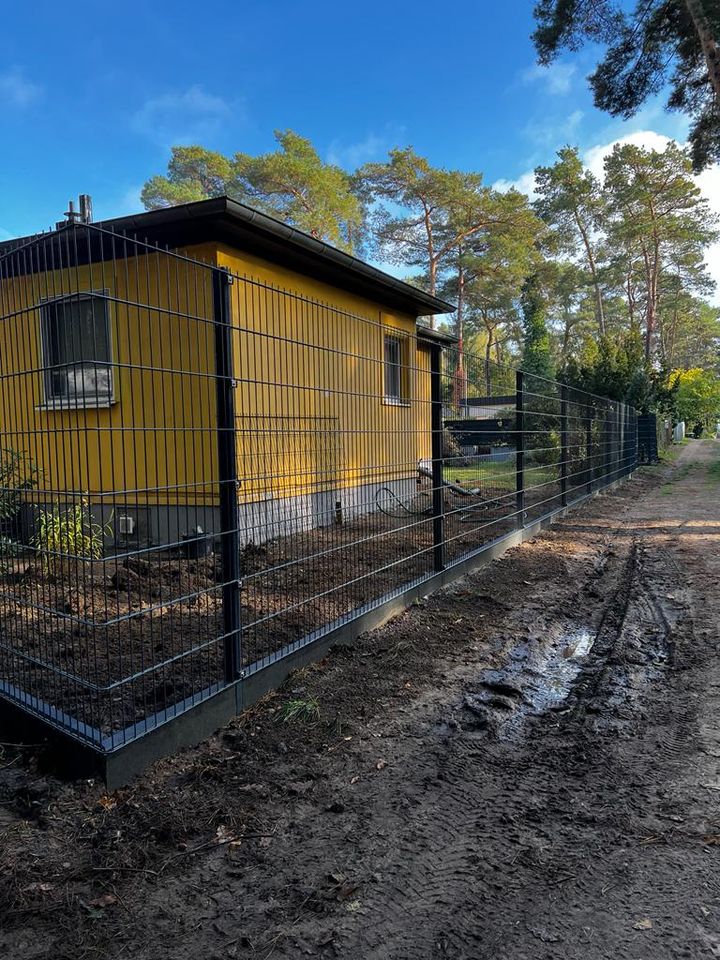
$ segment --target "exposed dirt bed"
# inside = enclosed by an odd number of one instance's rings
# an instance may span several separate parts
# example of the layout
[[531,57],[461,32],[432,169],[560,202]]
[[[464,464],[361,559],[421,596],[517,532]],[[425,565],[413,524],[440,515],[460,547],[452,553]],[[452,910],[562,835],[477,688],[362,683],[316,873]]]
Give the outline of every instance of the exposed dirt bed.
[[720,487],[708,464],[720,458],[720,444],[694,441],[674,466],[656,467],[576,510],[548,533],[417,606],[348,649],[337,650],[201,746],[157,765],[130,787],[108,796],[96,782],[61,783],[48,771],[52,757],[41,747],[4,746],[0,774],[0,956],[37,960],[323,957],[429,960],[635,960],[720,957],[720,662],[718,658]]
[[[106,735],[165,709],[223,680],[222,570],[217,556],[194,560],[150,552],[118,561],[56,563],[47,568],[38,562],[20,561],[0,579],[0,677]],[[376,512],[339,525],[320,527],[244,548],[241,557],[242,586],[243,662],[246,667],[398,588],[432,572],[433,522],[422,512],[406,513],[399,509],[396,517]],[[457,559],[514,528],[515,496],[489,489],[484,492],[489,505],[479,498],[448,498],[446,529],[448,560]]]

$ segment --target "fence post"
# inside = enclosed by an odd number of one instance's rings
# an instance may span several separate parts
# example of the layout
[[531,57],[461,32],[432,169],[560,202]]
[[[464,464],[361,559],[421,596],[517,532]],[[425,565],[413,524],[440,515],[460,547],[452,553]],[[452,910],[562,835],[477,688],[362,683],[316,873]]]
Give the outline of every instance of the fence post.
[[560,475],[561,497],[561,506],[567,506],[567,489],[569,450],[568,437],[568,389],[566,385],[562,384],[560,390],[560,408],[561,430],[560,438],[561,444],[561,466]]
[[234,388],[234,378],[230,292],[232,278],[227,270],[215,268],[213,272],[213,314],[215,338],[218,470],[222,580],[222,596],[225,682],[232,683],[241,677],[241,654],[240,562],[239,523],[237,492],[237,469]]
[[430,368],[431,384],[431,445],[432,467],[432,504],[433,526],[433,565],[436,573],[445,569],[444,493],[444,468],[442,392],[441,366],[442,348],[439,344],[433,344],[431,348]]
[[594,415],[585,417],[585,432],[586,462],[587,466],[586,477],[587,482],[586,487],[586,492],[588,495],[592,493],[595,468],[592,437],[592,430]]
[[602,480],[601,487],[607,486],[609,482],[609,476],[611,475],[612,459],[613,437],[613,411],[612,402],[606,399],[604,403],[604,429],[603,433],[604,447],[603,482]]
[[524,411],[523,372],[519,370],[516,373],[516,423],[515,427],[516,433],[516,527],[521,530],[524,526],[525,501],[524,478]]

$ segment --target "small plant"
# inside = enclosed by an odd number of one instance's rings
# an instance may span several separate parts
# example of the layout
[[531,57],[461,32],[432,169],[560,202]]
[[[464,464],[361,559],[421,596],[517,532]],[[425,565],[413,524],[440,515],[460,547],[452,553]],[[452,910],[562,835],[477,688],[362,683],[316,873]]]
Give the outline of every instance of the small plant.
[[707,472],[709,481],[712,482],[720,482],[720,460],[717,460],[710,465]]
[[38,531],[34,539],[34,543],[41,558],[43,569],[46,573],[55,565],[67,559],[90,560],[100,559],[103,554],[104,538],[113,536],[113,530],[111,525],[112,517],[104,524],[97,523],[92,516],[87,497],[82,497],[79,502],[63,511],[56,508],[49,510],[41,510],[38,523]]
[[301,722],[306,723],[319,721],[320,716],[320,705],[318,700],[312,696],[307,698],[297,698],[289,700],[278,710],[278,719],[282,722],[286,723]]
[[8,568],[8,560],[18,554],[21,545],[12,535],[15,520],[20,508],[23,492],[33,489],[37,484],[39,469],[31,458],[23,451],[18,451],[11,448],[1,448],[0,453],[0,531],[0,571],[6,572]]
[[17,451],[11,448],[1,448],[0,453],[0,520],[4,521],[13,518],[19,509],[22,491],[27,491],[36,486],[39,474],[39,470],[32,459],[23,451]]

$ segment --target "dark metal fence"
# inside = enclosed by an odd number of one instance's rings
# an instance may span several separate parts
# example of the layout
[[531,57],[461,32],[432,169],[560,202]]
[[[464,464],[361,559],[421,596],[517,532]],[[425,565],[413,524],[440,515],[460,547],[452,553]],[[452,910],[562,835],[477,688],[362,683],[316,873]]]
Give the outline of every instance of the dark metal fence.
[[493,363],[444,340],[349,294],[284,289],[241,274],[239,265],[203,262],[95,227],[73,224],[0,256],[0,695],[106,755],[231,687],[240,688],[252,677],[396,598],[523,530],[633,471],[637,460],[636,416],[631,408]]

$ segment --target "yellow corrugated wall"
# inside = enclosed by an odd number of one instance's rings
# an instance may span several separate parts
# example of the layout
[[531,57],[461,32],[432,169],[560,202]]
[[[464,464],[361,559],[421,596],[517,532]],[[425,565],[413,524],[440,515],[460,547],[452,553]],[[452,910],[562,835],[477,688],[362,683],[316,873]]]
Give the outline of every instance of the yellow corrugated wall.
[[[210,270],[204,265],[162,254],[123,257],[79,268],[38,271],[0,282],[0,423],[3,446],[26,452],[42,471],[41,489],[61,499],[63,491],[88,491],[93,499],[142,503],[216,503],[216,461],[214,355]],[[418,458],[429,456],[429,353],[416,349],[414,317],[387,312],[381,305],[221,245],[207,244],[188,249],[189,256],[227,267],[237,278],[232,286],[239,472],[242,479],[241,499],[283,496],[413,476]],[[113,350],[115,403],[105,409],[45,409],[40,332],[41,301],[54,296],[92,290],[107,290]],[[394,405],[383,402],[383,333],[393,331],[405,342],[403,382],[406,403]]]
[[[222,246],[217,261],[234,275],[231,298],[235,330],[234,351],[238,381],[236,407],[239,429],[239,468],[242,499],[253,500],[268,494],[287,496],[413,477],[418,459],[429,455],[429,353],[416,348],[415,317],[389,312],[379,304]],[[402,339],[404,403],[387,403],[384,398],[384,336],[387,332]]]

